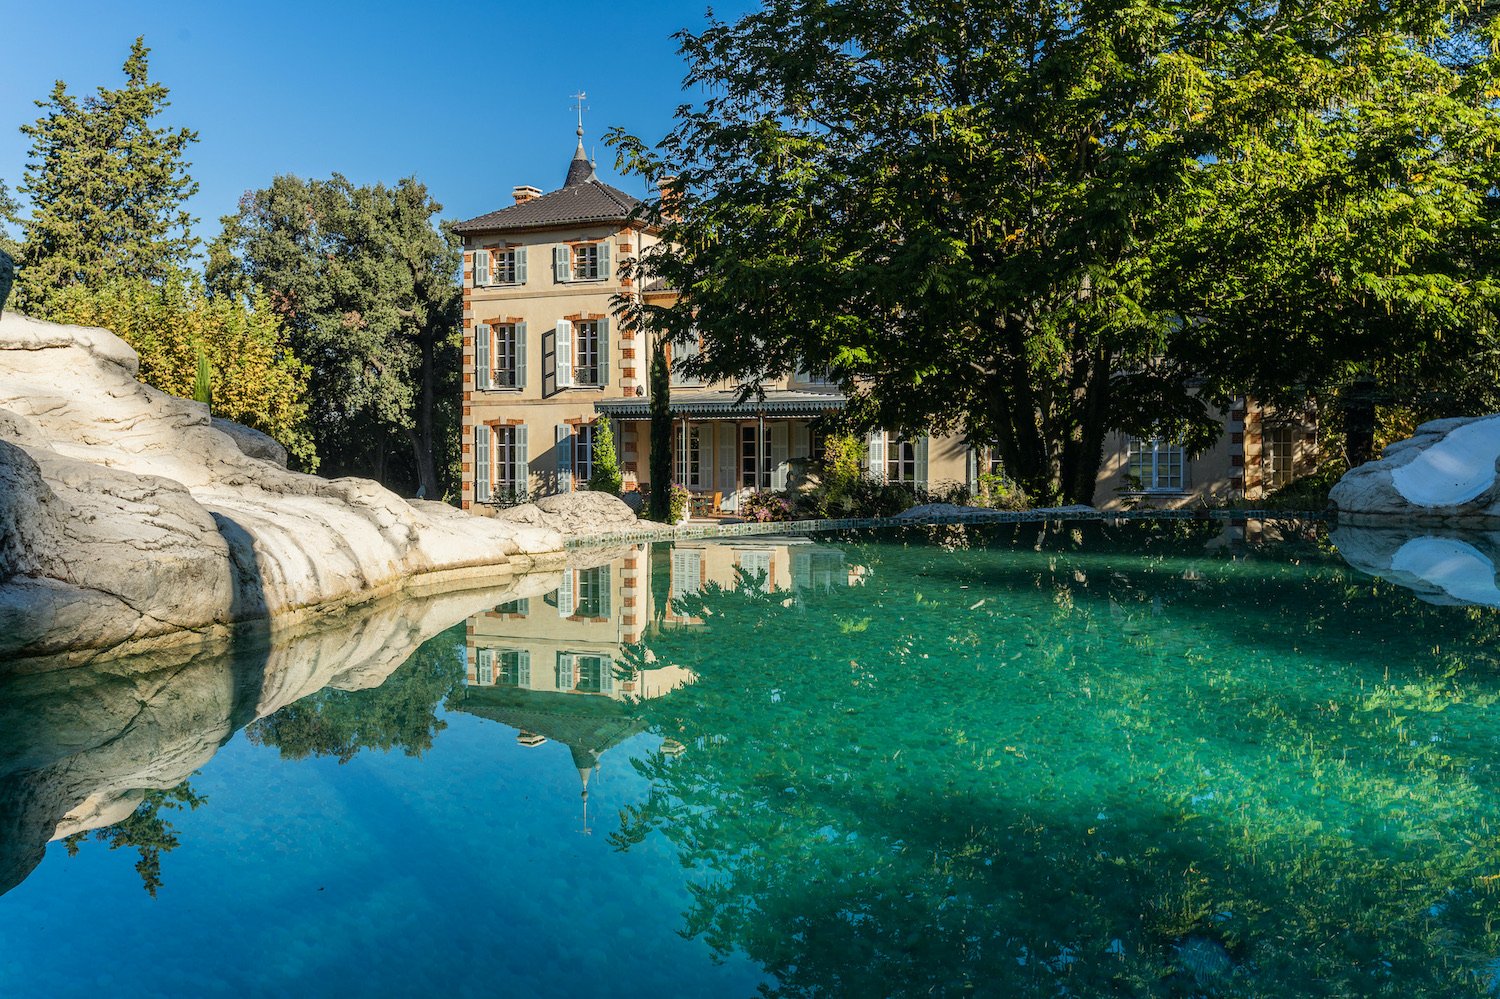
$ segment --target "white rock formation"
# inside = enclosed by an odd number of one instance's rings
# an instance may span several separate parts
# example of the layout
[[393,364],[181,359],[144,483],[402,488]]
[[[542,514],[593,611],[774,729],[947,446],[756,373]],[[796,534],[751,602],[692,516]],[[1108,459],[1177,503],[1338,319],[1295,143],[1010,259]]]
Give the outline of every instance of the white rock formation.
[[47,841],[120,821],[132,812],[147,789],[170,789],[204,766],[239,729],[321,689],[361,690],[378,687],[429,638],[469,616],[506,601],[544,594],[559,585],[556,572],[538,572],[511,578],[500,588],[470,588],[424,596],[402,595],[370,603],[274,634],[265,624],[243,626],[231,637],[113,660],[101,668],[44,670],[28,675],[0,676],[0,895],[22,880],[40,860]]
[[1355,568],[1409,589],[1426,602],[1442,605],[1472,605],[1500,607],[1500,588],[1497,584],[1496,566],[1500,556],[1500,532],[1492,532],[1349,525],[1340,524],[1329,537],[1346,561]]
[[245,453],[247,435],[230,436],[214,426],[202,405],[167,395],[136,381],[137,356],[121,339],[104,330],[58,325],[7,313],[0,316],[0,672],[5,658],[176,641],[185,629],[204,633],[230,624],[371,598],[420,577],[426,583],[492,576],[562,559],[560,525],[573,529],[580,519],[557,511],[537,522],[476,517],[435,502],[407,502],[372,482],[353,478],[330,480],[299,474]]
[[1360,522],[1367,518],[1383,519],[1396,517],[1425,522],[1480,522],[1500,519],[1500,481],[1496,475],[1500,462],[1500,414],[1476,418],[1457,418],[1433,421],[1419,426],[1413,437],[1387,446],[1381,458],[1349,471],[1330,492],[1330,503],[1338,510],[1341,522]]

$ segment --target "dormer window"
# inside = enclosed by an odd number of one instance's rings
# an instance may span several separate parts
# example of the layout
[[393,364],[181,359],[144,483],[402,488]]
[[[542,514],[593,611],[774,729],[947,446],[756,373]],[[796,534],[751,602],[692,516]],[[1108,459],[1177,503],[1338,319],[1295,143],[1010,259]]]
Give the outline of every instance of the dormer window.
[[564,283],[609,280],[611,275],[609,240],[599,241],[574,243],[556,247],[554,251],[554,278],[557,283]]

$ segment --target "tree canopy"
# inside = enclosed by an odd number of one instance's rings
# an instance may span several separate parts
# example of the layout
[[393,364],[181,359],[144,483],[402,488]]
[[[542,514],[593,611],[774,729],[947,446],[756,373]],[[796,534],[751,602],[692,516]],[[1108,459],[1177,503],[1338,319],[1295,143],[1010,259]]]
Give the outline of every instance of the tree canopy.
[[441,207],[418,180],[407,178],[394,185],[356,185],[337,173],[325,181],[278,176],[268,188],[248,193],[211,246],[207,280],[214,294],[241,295],[261,287],[287,326],[294,349],[309,365],[312,432],[321,458],[336,472],[367,474],[390,485],[422,485],[428,498],[439,498],[452,484],[451,465],[457,450],[461,294],[455,281],[460,255],[456,238],[433,222]]
[[642,265],[682,293],[675,307],[638,306],[639,324],[674,340],[702,334],[697,374],[760,382],[799,369],[829,368],[854,395],[853,422],[909,431],[958,431],[997,448],[1009,474],[1037,501],[1091,500],[1107,433],[1168,434],[1199,450],[1219,435],[1214,409],[1249,390],[1321,384],[1476,324],[1488,336],[1491,288],[1473,269],[1489,255],[1490,172],[1495,138],[1493,20],[1454,0],[1312,0],[1232,5],[1210,0],[920,0],[769,0],[740,20],[677,36],[702,101],[679,108],[674,129],[655,147],[618,130],[610,135],[626,168],[667,182],[645,215],[665,236]]
[[194,221],[185,204],[199,187],[188,173],[187,147],[198,138],[196,131],[159,125],[157,119],[169,105],[167,87],[149,78],[148,47],[137,37],[123,68],[127,80],[121,88],[100,87],[96,94],[79,100],[58,80],[47,99],[36,102],[43,115],[20,130],[32,141],[21,190],[28,197],[30,213],[21,219],[16,202],[0,189],[0,207],[6,220],[20,228],[18,308],[42,316],[52,295],[72,285],[98,288],[121,274],[161,284],[188,267],[198,241],[189,232]]

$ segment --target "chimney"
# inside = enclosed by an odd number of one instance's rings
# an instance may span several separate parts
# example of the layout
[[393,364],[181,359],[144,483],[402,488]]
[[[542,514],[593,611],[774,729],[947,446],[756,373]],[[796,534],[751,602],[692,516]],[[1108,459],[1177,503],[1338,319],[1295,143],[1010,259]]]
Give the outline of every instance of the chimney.
[[541,196],[542,192],[537,187],[526,185],[519,185],[514,187],[512,192],[515,204],[519,205],[535,199]]
[[674,220],[678,217],[677,203],[682,195],[678,177],[673,175],[661,178],[658,182],[659,201],[662,217],[667,220]]

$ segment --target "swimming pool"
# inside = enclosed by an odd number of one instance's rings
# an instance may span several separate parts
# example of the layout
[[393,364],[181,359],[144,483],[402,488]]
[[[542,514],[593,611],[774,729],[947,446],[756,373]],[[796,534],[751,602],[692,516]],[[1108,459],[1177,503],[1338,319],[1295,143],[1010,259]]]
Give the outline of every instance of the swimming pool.
[[624,549],[605,562],[479,590],[373,607],[299,636],[248,636],[227,647],[6,679],[0,692],[0,991],[30,995],[398,994],[681,995],[791,994],[1248,995],[1488,994],[1499,977],[1500,617],[1492,607],[1445,605],[1350,567],[1320,527],[1175,522],[918,528],[877,534],[690,542]]

